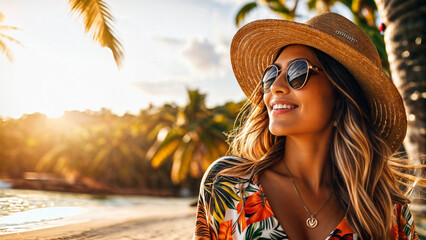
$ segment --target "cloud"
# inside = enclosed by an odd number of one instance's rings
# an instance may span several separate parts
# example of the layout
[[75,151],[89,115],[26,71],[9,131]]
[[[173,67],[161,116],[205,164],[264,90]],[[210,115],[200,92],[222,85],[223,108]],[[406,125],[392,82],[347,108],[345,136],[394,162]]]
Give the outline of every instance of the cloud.
[[154,41],[163,46],[179,46],[184,44],[186,42],[182,40],[181,39],[157,35],[152,37],[153,41]]
[[217,50],[217,47],[206,39],[202,39],[192,38],[186,46],[181,53],[182,55],[189,63],[196,72],[202,72],[219,70],[222,66],[222,62],[223,54]]
[[177,81],[172,79],[167,81],[162,81],[152,82],[154,81],[147,82],[143,81],[132,83],[132,84],[140,89],[144,92],[150,95],[169,95],[175,97],[180,95],[185,91],[186,87],[184,83],[180,81]]

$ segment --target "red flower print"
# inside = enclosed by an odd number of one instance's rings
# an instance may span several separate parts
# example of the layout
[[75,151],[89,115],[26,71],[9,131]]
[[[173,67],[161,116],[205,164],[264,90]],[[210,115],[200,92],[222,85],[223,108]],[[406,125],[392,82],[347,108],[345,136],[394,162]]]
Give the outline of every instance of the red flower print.
[[220,225],[218,239],[221,240],[233,240],[232,233],[232,220],[227,221],[223,222]]
[[243,202],[243,199],[238,203],[237,208],[237,212],[239,215],[238,220],[238,224],[241,228],[241,232],[243,232],[247,226],[247,224],[245,214],[245,210],[243,206],[244,200]]
[[253,223],[261,221],[267,219],[273,215],[273,213],[269,204],[266,200],[266,196],[259,190],[247,198],[245,204],[245,212],[249,217],[248,221],[247,219],[247,224],[249,225]]
[[344,218],[333,232],[328,240],[352,240],[353,238],[353,234],[354,232],[347,221],[346,218]]

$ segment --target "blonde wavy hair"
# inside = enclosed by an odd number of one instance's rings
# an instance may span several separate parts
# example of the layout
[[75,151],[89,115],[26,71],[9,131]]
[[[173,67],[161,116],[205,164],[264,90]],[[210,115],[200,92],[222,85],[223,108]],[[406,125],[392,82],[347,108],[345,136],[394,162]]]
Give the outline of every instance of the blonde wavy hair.
[[[336,108],[334,118],[337,123],[330,148],[331,162],[332,162],[331,171],[333,179],[339,179],[339,181],[333,181],[333,189],[338,196],[341,206],[348,211],[346,216],[349,223],[362,239],[388,239],[392,220],[394,203],[405,205],[411,202],[406,195],[416,182],[418,186],[425,186],[424,179],[414,176],[410,171],[421,166],[409,165],[405,159],[393,157],[388,145],[382,139],[370,123],[369,105],[357,82],[344,66],[326,54],[316,49],[312,49],[336,91],[339,104]],[[223,170],[220,174],[231,174],[235,176],[257,175],[281,160],[285,149],[285,136],[275,136],[270,133],[268,128],[269,122],[267,110],[260,92],[260,82],[250,99],[243,108],[236,122],[239,126],[229,133],[228,140],[230,145],[229,154],[242,157],[246,160],[232,168]]]

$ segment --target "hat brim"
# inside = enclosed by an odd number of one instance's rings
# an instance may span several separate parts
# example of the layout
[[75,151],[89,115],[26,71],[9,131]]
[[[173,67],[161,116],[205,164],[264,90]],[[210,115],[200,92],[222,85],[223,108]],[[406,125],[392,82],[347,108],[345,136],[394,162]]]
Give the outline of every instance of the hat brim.
[[306,24],[283,20],[275,20],[270,19],[254,21],[244,26],[237,32],[232,41],[231,48],[231,61],[233,70],[239,84],[248,99],[253,94],[262,94],[262,92],[253,93],[260,81],[262,75],[265,68],[273,63],[279,49],[287,45],[298,44],[309,46],[323,51],[345,66],[355,77],[362,89],[371,107],[371,120],[380,136],[388,143],[393,152],[399,148],[405,136],[407,123],[404,105],[400,94],[390,79],[379,66],[344,41],[329,33],[315,28]]

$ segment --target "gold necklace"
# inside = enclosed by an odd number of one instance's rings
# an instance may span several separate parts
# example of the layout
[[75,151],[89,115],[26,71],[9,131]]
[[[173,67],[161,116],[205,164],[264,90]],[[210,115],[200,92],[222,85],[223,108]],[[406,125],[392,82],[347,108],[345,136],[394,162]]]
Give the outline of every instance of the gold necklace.
[[315,213],[311,213],[308,209],[300,195],[298,191],[293,178],[288,168],[284,161],[284,164],[286,168],[292,182],[292,183],[297,195],[306,211],[309,215],[311,217],[308,217],[306,221],[306,225],[310,228],[314,228],[318,225],[318,221],[315,217],[318,213],[327,203],[331,197],[333,191],[330,191],[330,193],[327,199],[323,204]]

